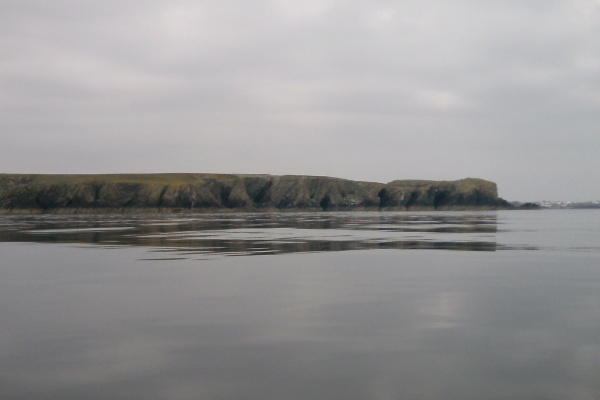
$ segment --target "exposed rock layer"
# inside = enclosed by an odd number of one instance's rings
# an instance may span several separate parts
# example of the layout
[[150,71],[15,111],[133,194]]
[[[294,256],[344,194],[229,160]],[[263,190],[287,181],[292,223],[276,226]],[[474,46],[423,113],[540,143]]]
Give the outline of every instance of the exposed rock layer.
[[266,209],[384,210],[430,210],[488,208],[511,208],[509,203],[498,197],[496,183],[472,178],[455,181],[418,181],[412,180],[394,181],[387,184],[346,180],[337,178],[308,176],[234,175],[196,174],[153,174],[77,175],[18,175],[0,174],[0,209],[16,211],[35,210],[47,211],[58,210],[84,211],[89,210],[181,210],[185,209],[200,210],[229,209],[253,210]]

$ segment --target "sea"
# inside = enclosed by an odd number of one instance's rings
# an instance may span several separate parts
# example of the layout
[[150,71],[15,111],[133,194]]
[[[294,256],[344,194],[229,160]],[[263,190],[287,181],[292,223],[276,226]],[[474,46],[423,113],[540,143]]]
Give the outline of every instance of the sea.
[[237,400],[409,400],[600,399],[600,210],[540,210],[532,211],[224,213],[204,214],[45,214],[0,216],[0,398],[9,400],[202,399]]

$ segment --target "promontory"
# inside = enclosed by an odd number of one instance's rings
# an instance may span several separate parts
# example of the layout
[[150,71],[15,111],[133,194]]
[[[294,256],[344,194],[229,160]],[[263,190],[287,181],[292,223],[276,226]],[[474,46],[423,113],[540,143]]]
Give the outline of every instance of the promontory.
[[84,212],[119,211],[145,212],[164,211],[208,211],[231,210],[245,211],[274,210],[454,210],[480,209],[511,209],[511,204],[499,197],[496,184],[482,179],[470,178],[453,181],[397,180],[387,183],[367,182],[328,177],[289,175],[281,176],[236,174],[170,173],[163,174],[56,175],[48,174],[0,174],[0,212]]

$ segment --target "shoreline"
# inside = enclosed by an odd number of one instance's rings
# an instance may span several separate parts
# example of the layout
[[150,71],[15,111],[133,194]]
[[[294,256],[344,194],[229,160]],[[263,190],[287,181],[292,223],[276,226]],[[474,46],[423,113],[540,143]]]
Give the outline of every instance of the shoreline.
[[38,208],[16,209],[0,209],[0,215],[80,215],[103,214],[163,214],[167,215],[178,214],[221,214],[252,213],[265,214],[288,213],[299,213],[303,212],[316,213],[373,212],[379,212],[383,213],[392,212],[450,212],[473,211],[521,211],[529,209],[514,207],[505,207],[479,206],[473,207],[456,206],[452,207],[435,208],[425,207],[415,207],[407,209],[402,207],[392,208],[360,208],[334,209],[324,210],[318,207],[304,208],[184,208],[126,208],[122,209],[116,208],[56,208],[44,210]]

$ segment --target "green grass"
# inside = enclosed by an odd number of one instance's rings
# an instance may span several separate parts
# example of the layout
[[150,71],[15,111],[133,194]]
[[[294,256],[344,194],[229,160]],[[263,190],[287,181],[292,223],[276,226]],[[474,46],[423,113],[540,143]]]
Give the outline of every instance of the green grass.
[[171,185],[196,184],[205,182],[206,178],[218,177],[207,174],[168,173],[166,174],[4,174],[0,175],[0,179],[4,180],[12,178],[21,178],[34,180],[32,183],[44,185],[71,184],[100,182],[105,183],[159,184],[166,185]]

